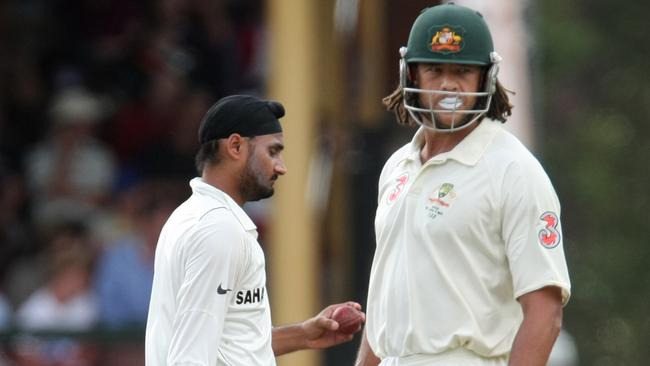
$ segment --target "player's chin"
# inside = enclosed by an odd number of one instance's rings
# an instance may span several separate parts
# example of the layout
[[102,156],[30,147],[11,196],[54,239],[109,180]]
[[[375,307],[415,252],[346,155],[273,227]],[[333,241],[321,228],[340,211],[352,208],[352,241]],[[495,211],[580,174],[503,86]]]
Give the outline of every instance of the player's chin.
[[454,112],[447,113],[436,113],[435,117],[436,119],[436,125],[438,128],[445,129],[451,128],[452,126],[457,127],[463,124],[465,119],[466,114]]
[[274,193],[274,191],[273,187],[267,187],[266,189],[257,191],[257,192],[249,197],[248,197],[247,201],[257,201],[271,197]]

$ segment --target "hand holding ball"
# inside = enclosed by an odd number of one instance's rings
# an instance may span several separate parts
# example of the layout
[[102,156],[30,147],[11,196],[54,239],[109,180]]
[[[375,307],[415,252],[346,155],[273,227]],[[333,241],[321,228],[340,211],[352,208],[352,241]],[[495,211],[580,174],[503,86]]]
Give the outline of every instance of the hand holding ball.
[[347,334],[352,334],[358,332],[361,328],[365,320],[364,314],[352,306],[344,305],[335,309],[332,315],[332,319],[339,323],[339,327],[337,331]]

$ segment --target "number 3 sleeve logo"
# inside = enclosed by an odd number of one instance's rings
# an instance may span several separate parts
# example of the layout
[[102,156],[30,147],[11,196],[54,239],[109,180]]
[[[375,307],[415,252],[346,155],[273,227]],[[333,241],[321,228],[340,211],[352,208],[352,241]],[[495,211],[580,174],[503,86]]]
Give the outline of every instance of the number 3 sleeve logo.
[[549,249],[554,248],[559,245],[561,239],[561,235],[557,228],[559,224],[559,220],[557,216],[554,212],[548,211],[540,215],[540,220],[544,222],[545,226],[539,231],[538,236],[539,241],[542,246]]
[[409,177],[408,173],[402,173],[395,181],[396,185],[391,191],[387,198],[387,202],[388,204],[392,204],[399,196],[402,192],[404,188],[404,187],[408,181]]

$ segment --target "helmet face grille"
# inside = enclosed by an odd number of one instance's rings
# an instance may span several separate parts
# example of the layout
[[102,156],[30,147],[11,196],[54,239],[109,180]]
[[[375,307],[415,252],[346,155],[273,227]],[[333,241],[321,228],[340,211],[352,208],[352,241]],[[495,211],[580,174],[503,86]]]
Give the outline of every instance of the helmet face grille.
[[416,20],[411,30],[407,46],[407,50],[405,59],[409,63],[419,62],[432,63],[436,62],[481,65],[491,65],[490,53],[494,51],[492,38],[488,27],[480,13],[468,8],[453,4],[445,4],[429,8],[422,12]]
[[[421,126],[441,132],[454,132],[468,127],[478,120],[488,111],[492,95],[486,92],[475,92],[471,93],[463,92],[452,92],[437,90],[427,90],[415,88],[404,88],[404,106],[414,121]],[[460,109],[453,106],[453,101],[470,96],[478,98],[475,106],[470,109]],[[451,124],[448,126],[442,126],[436,121],[436,117],[445,114],[451,115]],[[435,101],[441,99],[451,105],[443,109],[442,102],[434,103]],[[420,106],[420,103],[414,104],[413,101],[423,100],[428,101],[424,104],[431,107]]]
[[[402,88],[404,107],[415,122],[424,127],[441,132],[454,132],[469,127],[488,112],[496,87],[496,83],[499,66],[497,61],[485,71],[485,80],[482,92],[468,92],[421,89],[410,85],[408,77],[408,67],[403,57],[400,61],[400,84]],[[472,96],[476,100],[473,106],[469,108],[459,108],[460,103],[453,103]],[[450,126],[442,126],[436,120],[436,116],[451,115],[451,122]]]

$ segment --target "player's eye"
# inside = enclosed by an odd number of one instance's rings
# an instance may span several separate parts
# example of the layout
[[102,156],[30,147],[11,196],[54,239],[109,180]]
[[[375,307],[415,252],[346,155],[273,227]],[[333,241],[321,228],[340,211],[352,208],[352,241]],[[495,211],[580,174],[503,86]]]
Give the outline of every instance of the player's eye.
[[282,150],[280,147],[276,146],[271,146],[268,151],[269,151],[269,155],[273,157],[277,157],[280,153]]

